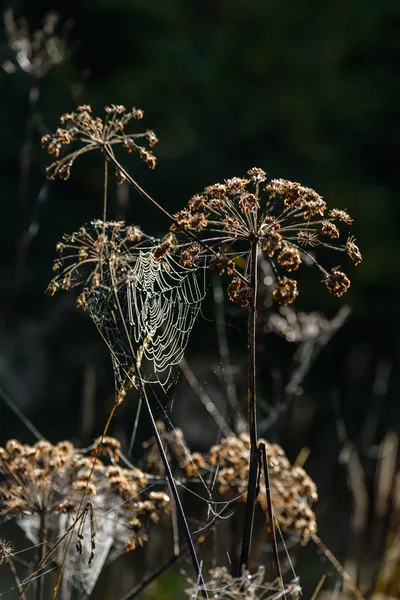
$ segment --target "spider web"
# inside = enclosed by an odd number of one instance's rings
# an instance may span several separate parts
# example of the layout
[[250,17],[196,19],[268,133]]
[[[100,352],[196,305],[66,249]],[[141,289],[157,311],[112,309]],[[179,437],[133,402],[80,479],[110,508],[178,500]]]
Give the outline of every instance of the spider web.
[[140,372],[141,380],[145,383],[159,383],[165,391],[170,386],[174,367],[181,361],[205,294],[205,268],[192,269],[183,267],[168,253],[162,260],[155,259],[152,250],[139,250],[134,261],[124,271],[124,277],[119,282],[111,263],[106,277],[99,289],[91,291],[88,301],[88,308],[95,323],[111,351],[117,394],[123,393],[136,384],[136,375]]

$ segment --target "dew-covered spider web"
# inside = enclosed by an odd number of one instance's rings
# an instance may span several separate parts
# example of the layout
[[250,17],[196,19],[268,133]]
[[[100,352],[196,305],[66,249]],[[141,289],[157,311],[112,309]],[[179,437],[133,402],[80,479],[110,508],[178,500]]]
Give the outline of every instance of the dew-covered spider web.
[[92,291],[88,299],[88,308],[94,321],[110,350],[112,356],[117,394],[123,395],[131,386],[136,386],[139,373],[143,383],[159,383],[165,391],[171,383],[174,367],[181,361],[205,294],[205,268],[194,269],[181,266],[169,253],[160,260],[156,259],[152,250],[144,249],[139,251],[129,266],[124,269],[123,277],[119,278],[111,263],[102,285],[97,289]]

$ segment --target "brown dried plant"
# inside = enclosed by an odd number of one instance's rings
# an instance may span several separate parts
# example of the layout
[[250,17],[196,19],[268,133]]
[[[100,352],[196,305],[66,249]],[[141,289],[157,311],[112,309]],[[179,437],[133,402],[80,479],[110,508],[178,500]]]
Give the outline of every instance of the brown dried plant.
[[[64,180],[69,178],[71,169],[75,161],[79,156],[95,149],[110,148],[115,145],[122,145],[130,154],[134,151],[138,152],[140,157],[151,169],[155,168],[156,158],[152,152],[139,143],[139,141],[147,141],[149,148],[153,147],[159,140],[151,129],[141,133],[127,133],[126,129],[132,119],[139,120],[143,118],[144,114],[142,110],[134,107],[130,111],[121,105],[113,105],[104,107],[106,115],[104,119],[92,116],[92,108],[88,105],[78,106],[74,112],[62,114],[60,120],[61,125],[54,134],[48,134],[42,137],[42,147],[46,149],[49,154],[58,158],[46,170],[47,178],[52,179],[59,177]],[[69,147],[74,142],[80,143],[80,148],[64,155],[59,158],[62,150]],[[125,182],[125,176],[121,170],[116,168],[117,183]]]
[[133,225],[126,226],[123,221],[111,221],[93,220],[89,226],[83,226],[77,232],[70,234],[64,234],[62,241],[57,244],[58,258],[54,261],[53,269],[57,274],[50,282],[46,291],[48,295],[53,295],[59,290],[67,290],[76,286],[82,286],[83,290],[76,301],[79,308],[84,308],[90,291],[98,289],[104,282],[104,278],[109,280],[105,273],[111,266],[117,283],[127,277],[137,258],[139,250],[147,245],[154,246],[155,240],[144,234],[140,227]]
[[[281,446],[259,439],[258,443],[265,444],[268,460],[271,495],[276,522],[282,530],[298,537],[302,544],[306,544],[317,530],[316,516],[311,507],[318,499],[316,485],[302,468],[291,465]],[[193,453],[185,460],[183,467],[186,475],[191,478],[197,473],[215,472],[215,479],[218,491],[222,495],[228,495],[239,494],[240,502],[245,502],[247,498],[247,491],[250,463],[250,437],[246,434],[224,438],[220,444],[215,445],[205,454]],[[267,499],[264,481],[257,496],[257,500],[262,510],[267,513]]]
[[[117,464],[123,458],[119,441],[111,437],[96,439],[92,446],[85,450],[76,449],[70,441],[62,441],[55,445],[47,441],[40,441],[32,446],[22,444],[16,440],[9,440],[4,448],[0,448],[0,514],[8,520],[14,519],[34,542],[40,544],[41,552],[40,569],[52,559],[59,563],[65,562],[67,577],[86,588],[84,575],[81,580],[73,573],[69,572],[77,559],[72,557],[69,561],[65,559],[65,539],[71,528],[76,527],[76,550],[81,554],[86,548],[85,557],[89,564],[96,559],[96,549],[97,537],[107,536],[115,557],[124,551],[130,551],[147,542],[150,524],[159,522],[162,515],[169,512],[169,496],[162,491],[148,491],[152,476],[133,466],[126,468]],[[78,571],[85,574],[85,566],[81,563]],[[90,531],[90,540],[85,539],[85,529]]]
[[[4,448],[0,448],[0,513],[8,519],[14,518],[17,522],[29,515],[51,519],[56,515],[76,513],[81,503],[82,494],[103,512],[113,509],[115,522],[123,526],[126,532],[126,549],[132,549],[146,541],[146,531],[149,521],[158,522],[160,511],[168,510],[169,499],[165,494],[149,493],[145,491],[152,476],[135,467],[124,468],[117,465],[122,455],[119,441],[110,437],[96,439],[89,452],[76,449],[70,441],[62,441],[55,445],[47,441],[40,441],[32,446],[22,444],[16,440],[9,440]],[[93,456],[101,444],[101,453],[107,461],[96,458],[92,475],[88,483],[93,460]],[[135,524],[135,528],[131,527],[133,519],[140,519]]]
[[[262,169],[253,168],[248,171],[249,178],[234,178],[207,187],[203,192],[192,197],[187,207],[174,215],[176,221],[171,228],[175,232],[195,231],[208,246],[217,247],[218,253],[210,258],[210,266],[220,274],[227,272],[230,276],[238,268],[240,255],[245,257],[244,277],[234,277],[228,288],[229,298],[242,306],[249,305],[250,281],[249,247],[254,244],[270,262],[277,281],[273,293],[274,299],[280,304],[290,304],[298,296],[297,281],[287,277],[286,273],[295,273],[303,262],[310,262],[316,265],[323,274],[323,281],[332,295],[341,296],[350,286],[349,278],[336,267],[329,272],[319,263],[315,255],[315,248],[322,247],[346,252],[357,266],[361,261],[361,255],[353,237],[349,237],[344,245],[334,245],[332,241],[340,237],[339,224],[351,225],[352,220],[346,211],[335,209],[327,210],[326,203],[317,192],[300,184],[281,179],[272,180],[266,183],[266,174]],[[198,257],[207,251],[197,243],[188,243],[181,254],[181,264],[188,266],[195,265]]]
[[[179,252],[181,268],[195,271],[203,257],[208,257],[210,269],[233,276],[228,289],[230,299],[242,306],[248,306],[248,437],[228,438],[206,456],[192,453],[187,470],[197,474],[218,467],[216,478],[222,494],[233,488],[242,493],[246,503],[240,562],[240,568],[248,568],[256,500],[267,512],[281,597],[285,596],[275,534],[274,521],[283,529],[295,531],[304,543],[316,533],[315,516],[309,504],[316,499],[315,485],[302,469],[290,466],[281,448],[258,439],[256,416],[256,355],[255,351],[258,265],[260,254],[268,261],[276,280],[272,296],[281,305],[291,304],[298,295],[297,280],[286,275],[296,273],[302,263],[315,265],[323,275],[323,280],[329,292],[338,297],[342,296],[350,286],[350,279],[336,266],[327,271],[316,258],[317,247],[345,252],[357,266],[363,259],[353,237],[349,235],[345,243],[337,244],[341,227],[350,225],[353,221],[346,211],[338,209],[328,210],[325,202],[315,190],[287,180],[275,179],[268,182],[264,170],[257,168],[249,169],[247,178],[234,178],[210,186],[190,200],[188,206],[173,216],[142,189],[115,157],[112,146],[121,145],[130,152],[137,151],[151,169],[156,165],[154,154],[136,141],[145,138],[150,148],[158,141],[152,130],[137,134],[126,133],[126,127],[132,118],[141,119],[144,113],[135,108],[128,112],[124,106],[114,105],[107,107],[105,120],[92,116],[90,106],[84,105],[61,117],[61,126],[54,134],[42,137],[42,146],[57,159],[47,169],[47,177],[67,179],[75,160],[81,155],[95,149],[101,149],[104,155],[105,171],[103,219],[92,234],[85,229],[65,240],[72,251],[54,264],[60,270],[49,286],[49,294],[85,281],[87,285],[78,302],[84,307],[88,293],[101,294],[105,264],[112,274],[112,302],[105,305],[105,311],[112,305],[119,313],[133,371],[129,367],[125,375],[130,379],[137,377],[138,389],[149,417],[155,439],[183,526],[203,597],[208,597],[188,526],[160,435],[157,429],[138,366],[137,353],[132,344],[128,326],[132,319],[125,318],[117,288],[119,279],[123,281],[135,256],[136,245],[146,240],[135,240],[127,246],[125,225],[108,224],[106,218],[108,161],[113,162],[118,183],[128,181],[156,207],[173,221],[170,232],[152,251],[152,261],[163,261],[167,254]],[[62,156],[60,152],[74,142],[81,144],[78,149]],[[258,490],[264,472],[264,490]]]

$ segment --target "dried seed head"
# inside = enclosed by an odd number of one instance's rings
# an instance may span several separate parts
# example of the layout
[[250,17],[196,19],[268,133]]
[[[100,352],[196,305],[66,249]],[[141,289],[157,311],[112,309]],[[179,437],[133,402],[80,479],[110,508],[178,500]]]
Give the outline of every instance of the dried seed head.
[[163,239],[159,245],[157,246],[153,252],[153,255],[156,260],[160,260],[166,256],[166,254],[170,253],[173,248],[177,245],[177,241],[175,236],[171,233],[168,233]]
[[316,246],[320,243],[316,234],[310,231],[304,230],[305,231],[300,231],[297,235],[297,239],[298,243],[305,246],[307,245],[311,247],[315,247]]
[[194,267],[196,260],[201,252],[202,248],[197,242],[191,245],[182,251],[180,257],[180,264],[185,267]]
[[344,273],[339,271],[339,267],[333,267],[330,275],[327,275],[325,279],[323,280],[325,283],[329,292],[338,297],[342,296],[346,292],[350,286],[350,281]]
[[354,236],[350,236],[352,237],[349,237],[346,243],[346,249],[347,253],[354,263],[356,265],[360,264],[362,261],[362,257],[360,251],[358,247],[355,243],[355,239]]
[[248,170],[248,174],[255,183],[262,183],[266,178],[266,173],[262,169],[255,167]]
[[298,294],[297,285],[296,280],[288,279],[283,277],[276,285],[273,292],[273,297],[279,304],[286,305],[292,303],[296,298]]
[[68,54],[67,38],[69,25],[65,24],[58,34],[59,16],[54,12],[50,12],[44,17],[42,28],[31,34],[26,19],[15,20],[11,9],[7,9],[4,13],[4,26],[6,35],[8,39],[8,46],[2,54],[5,58],[0,65],[7,73],[11,74],[20,71],[27,74],[32,79],[41,79],[52,67],[61,63]]
[[[113,105],[105,107],[106,118],[102,120],[101,118],[92,116],[91,106],[87,105],[78,106],[75,112],[63,114],[60,119],[61,125],[54,134],[43,136],[41,142],[43,148],[50,154],[58,158],[62,149],[74,142],[81,144],[81,148],[71,152],[53,163],[46,169],[47,178],[53,179],[57,176],[66,180],[70,175],[71,168],[75,160],[82,152],[82,147],[88,150],[105,147],[109,144],[116,145],[121,145],[130,153],[136,150],[144,162],[152,169],[156,166],[156,159],[152,152],[142,145],[144,141],[151,148],[159,141],[152,129],[141,133],[127,133],[127,127],[132,119],[139,119],[143,117],[143,111],[134,108],[129,112],[123,105]],[[124,183],[126,176],[118,167],[116,173],[117,183]]]
[[331,218],[339,221],[349,225],[353,223],[353,219],[350,216],[346,211],[334,208],[335,209],[330,210],[329,214]]
[[322,235],[324,235],[328,236],[332,239],[338,239],[340,235],[339,231],[337,227],[333,222],[329,221],[324,221],[322,224],[321,231]]
[[259,208],[259,204],[258,199],[256,195],[251,193],[242,194],[239,201],[239,206],[243,213],[251,213],[255,214]]
[[281,248],[282,242],[282,235],[276,231],[272,231],[260,238],[259,244],[262,250],[271,258],[274,256],[275,252]]
[[242,280],[241,278],[235,277],[231,282],[228,287],[228,295],[230,300],[244,307],[249,305],[250,289],[250,285]]
[[[220,273],[226,272],[236,275],[240,268],[245,273],[249,273],[250,248],[257,244],[271,264],[271,270],[279,279],[282,268],[290,273],[296,271],[303,260],[306,264],[314,264],[325,273],[324,269],[317,261],[316,254],[307,250],[321,246],[334,250],[346,250],[357,265],[361,261],[361,256],[353,238],[349,238],[346,247],[341,246],[335,247],[326,237],[332,240],[339,238],[339,229],[334,220],[348,224],[352,220],[344,210],[332,209],[326,217],[326,202],[315,190],[287,180],[277,179],[270,181],[264,189],[260,189],[260,182],[265,180],[265,173],[261,169],[255,168],[248,171],[249,179],[234,178],[206,187],[202,193],[195,196],[189,201],[188,207],[175,214],[171,230],[183,235],[181,259],[183,265],[191,265],[193,261],[188,248],[192,242],[194,229],[200,233],[201,250],[197,256],[204,255],[209,261],[209,265]],[[282,279],[276,286],[274,297],[280,302],[286,304],[292,302],[297,295],[297,288],[293,280]],[[246,295],[238,294],[238,279],[230,289],[230,295],[246,304]],[[235,257],[234,261],[226,257]]]
[[278,262],[285,270],[289,272],[297,270],[301,263],[300,252],[296,247],[290,246],[286,246],[278,256]]

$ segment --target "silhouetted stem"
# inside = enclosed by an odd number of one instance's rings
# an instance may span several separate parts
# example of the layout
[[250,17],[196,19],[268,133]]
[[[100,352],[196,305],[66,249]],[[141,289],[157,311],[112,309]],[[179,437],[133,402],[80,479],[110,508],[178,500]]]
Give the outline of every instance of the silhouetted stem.
[[[46,535],[47,537],[46,524],[46,517],[45,512],[41,512],[40,516],[39,535],[39,554],[40,552],[39,560],[39,564],[42,564],[47,552]],[[36,600],[43,600],[44,596],[44,574],[40,574],[37,579]]]
[[240,569],[244,566],[247,570],[252,537],[255,505],[257,494],[258,457],[257,440],[256,397],[256,319],[257,313],[256,309],[257,291],[257,240],[253,240],[251,245],[249,263],[250,294],[248,312],[248,421],[250,440],[249,475],[247,496],[240,562]]
[[119,314],[121,318],[122,324],[130,350],[132,358],[132,363],[137,382],[137,387],[145,408],[157,446],[165,471],[169,486],[173,496],[177,510],[179,516],[183,527],[184,533],[196,575],[203,597],[207,599],[208,595],[206,589],[200,566],[186,517],[179,495],[168,460],[153,414],[147,394],[136,361],[136,356],[131,341],[128,328],[124,317],[116,287],[115,282],[113,277],[114,295]]
[[267,460],[268,460],[267,452],[265,443],[261,442],[259,448],[260,448],[261,458],[263,466],[265,487],[266,491],[267,509],[268,518],[271,536],[274,559],[276,572],[282,588],[283,599],[286,600],[282,575],[279,558],[278,547],[277,543],[274,519],[271,495],[268,464]]

